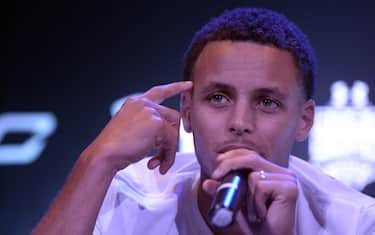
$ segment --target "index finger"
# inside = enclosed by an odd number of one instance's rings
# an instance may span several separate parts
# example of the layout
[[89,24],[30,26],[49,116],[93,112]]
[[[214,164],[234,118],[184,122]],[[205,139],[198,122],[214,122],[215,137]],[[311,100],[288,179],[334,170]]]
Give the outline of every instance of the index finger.
[[193,84],[192,81],[179,81],[181,82],[176,82],[164,85],[155,86],[144,93],[143,97],[148,99],[155,103],[159,104],[163,102],[165,100],[176,95],[188,90],[192,88]]
[[288,170],[272,162],[265,159],[259,155],[255,152],[251,151],[247,154],[241,150],[232,150],[225,153],[218,157],[219,162],[216,168],[211,175],[214,179],[218,179],[226,175],[229,171],[241,169],[249,169],[253,171],[263,170],[269,172],[279,173],[283,174],[288,173]]

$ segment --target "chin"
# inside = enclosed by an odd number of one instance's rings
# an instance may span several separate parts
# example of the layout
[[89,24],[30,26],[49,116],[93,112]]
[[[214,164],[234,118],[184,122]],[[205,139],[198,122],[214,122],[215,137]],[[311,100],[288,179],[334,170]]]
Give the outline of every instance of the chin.
[[[207,163],[207,160],[210,158],[202,157],[204,158],[200,157],[203,156],[198,154],[198,153],[196,153],[198,162],[199,162],[201,169],[201,177],[207,176],[206,177],[210,176],[215,168],[213,164],[209,163]],[[207,156],[206,154],[205,156]]]

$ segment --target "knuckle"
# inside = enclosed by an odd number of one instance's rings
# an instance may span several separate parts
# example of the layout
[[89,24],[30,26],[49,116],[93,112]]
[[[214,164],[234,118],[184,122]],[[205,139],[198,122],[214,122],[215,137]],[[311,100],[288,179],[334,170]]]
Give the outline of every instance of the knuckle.
[[284,196],[285,194],[287,198],[292,201],[296,200],[298,196],[298,190],[297,185],[291,182],[285,182],[283,185]]
[[138,96],[130,96],[132,97],[128,97],[122,105],[120,110],[126,110],[126,109],[131,107],[136,108],[144,107],[146,102],[141,98]]
[[150,107],[144,107],[143,110],[143,112],[146,116],[151,117],[155,115],[156,114],[158,113],[152,108]]
[[157,124],[162,124],[164,123],[164,119],[159,116],[161,115],[155,115],[153,112],[150,116],[151,121],[155,122]]
[[127,109],[127,107],[133,103],[134,102],[130,99],[132,98],[129,98],[125,100],[122,104],[119,110],[118,109],[118,113],[122,113],[123,111]]
[[151,123],[156,116],[157,118],[157,115],[153,109],[148,107],[145,107],[139,112],[134,115],[135,120],[142,122],[147,121],[145,122],[151,121]]
[[250,154],[248,159],[249,163],[250,164],[254,166],[256,166],[259,161],[260,157],[256,154]]
[[162,88],[162,86],[160,85],[158,85],[153,87],[148,91],[152,93],[157,93],[161,92]]
[[158,128],[160,128],[164,126],[164,118],[163,120],[160,116],[154,115],[152,115],[150,119],[151,119],[152,124],[156,126]]
[[145,97],[140,97],[139,99],[138,97],[138,101],[145,105],[149,103],[151,101]]
[[125,103],[134,103],[137,99],[137,97],[131,96],[127,98]]
[[140,98],[141,97],[137,95],[133,95],[129,97],[128,97],[125,102],[125,103],[130,104],[135,104],[139,102]]
[[178,112],[174,110],[173,110],[170,112],[171,116],[171,120],[170,122],[172,126],[178,126],[180,123],[181,118],[181,114]]

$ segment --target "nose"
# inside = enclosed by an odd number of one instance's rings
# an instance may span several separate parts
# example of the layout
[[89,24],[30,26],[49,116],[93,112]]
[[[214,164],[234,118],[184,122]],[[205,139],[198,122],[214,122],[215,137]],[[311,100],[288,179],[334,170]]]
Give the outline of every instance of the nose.
[[240,104],[236,104],[238,105],[234,106],[230,116],[229,114],[229,118],[228,125],[229,132],[233,133],[233,134],[241,136],[241,135],[248,134],[252,133],[254,129],[254,113],[248,108],[246,104],[242,105]]

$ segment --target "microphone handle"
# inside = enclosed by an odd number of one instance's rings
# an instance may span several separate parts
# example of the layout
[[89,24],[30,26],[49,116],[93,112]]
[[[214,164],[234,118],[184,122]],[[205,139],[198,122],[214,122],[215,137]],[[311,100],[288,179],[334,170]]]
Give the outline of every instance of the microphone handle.
[[248,189],[247,182],[247,178],[250,170],[237,170],[229,173],[223,178],[223,182],[218,188],[213,201],[210,208],[209,212],[209,216],[210,222],[214,227],[219,228],[225,228],[229,226],[234,222],[236,214],[246,199],[246,194]]

